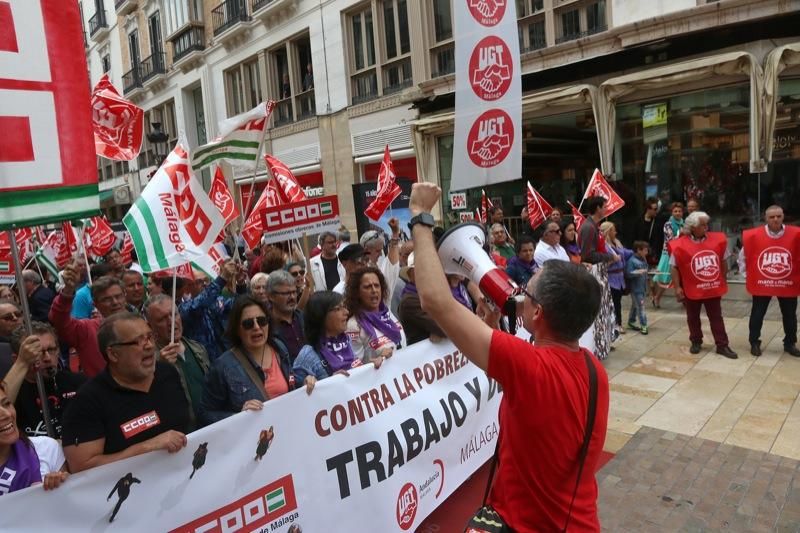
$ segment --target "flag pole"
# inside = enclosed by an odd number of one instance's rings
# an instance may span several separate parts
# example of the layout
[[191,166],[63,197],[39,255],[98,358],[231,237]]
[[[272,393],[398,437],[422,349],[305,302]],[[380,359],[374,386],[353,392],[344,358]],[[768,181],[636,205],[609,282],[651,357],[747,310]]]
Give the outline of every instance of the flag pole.
[[[27,336],[32,335],[32,326],[27,294],[24,288],[22,277],[22,272],[15,233],[13,229],[7,231],[11,247],[12,259],[14,264],[16,281],[18,286],[18,290],[20,303],[23,313],[23,320]],[[52,438],[56,437],[49,409],[49,402],[42,376],[38,370],[35,373],[36,385],[41,405],[42,416],[48,436]]]
[[[254,167],[250,185],[250,195],[248,199],[247,205],[242,214],[243,220],[242,228],[246,222],[253,199],[255,182],[262,151],[266,136],[267,130],[267,122],[265,120],[264,127],[259,143],[258,151],[256,155]],[[271,116],[271,113],[267,113],[264,118],[267,119]],[[269,104],[267,102],[267,108],[269,108]]]
[[80,233],[80,237],[79,241],[80,243],[80,249],[82,251],[84,258],[86,269],[87,278],[90,286],[94,283],[91,277],[89,260],[87,251],[85,245],[84,239],[85,233],[85,225],[82,225]]
[[171,344],[175,342],[175,326],[177,303],[176,287],[177,271],[177,267],[173,267],[172,287],[173,303],[171,321],[171,333],[170,342]]

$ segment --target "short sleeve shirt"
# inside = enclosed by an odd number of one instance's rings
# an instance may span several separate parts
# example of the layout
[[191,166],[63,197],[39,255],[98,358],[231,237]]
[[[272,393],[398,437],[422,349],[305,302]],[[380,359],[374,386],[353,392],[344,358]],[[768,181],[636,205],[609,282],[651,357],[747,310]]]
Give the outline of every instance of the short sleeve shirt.
[[[588,406],[589,377],[583,352],[557,347],[535,347],[516,337],[496,330],[491,341],[488,374],[502,385],[504,394],[500,409],[500,439],[498,472],[493,485],[489,501],[512,528],[521,533],[536,531],[560,531],[564,527],[577,476],[579,451],[584,437]],[[607,428],[609,389],[607,374],[597,359],[590,357],[597,371],[598,389],[596,417],[582,476],[570,520],[570,531],[600,531],[597,504],[598,489],[594,474],[598,459],[603,447]]]
[[183,390],[178,372],[171,364],[157,361],[153,382],[147,393],[123,387],[114,380],[107,368],[84,385],[67,409],[63,421],[62,440],[64,447],[105,438],[104,454],[117,453],[135,444],[145,441],[169,430],[174,430],[186,433],[189,422],[189,405]]
[[[50,414],[56,437],[60,439],[62,435],[62,418],[71,401],[75,398],[80,387],[86,382],[87,378],[82,374],[73,373],[68,371],[59,371],[52,380],[44,379],[45,388],[49,401]],[[15,403],[18,425],[29,437],[47,435],[47,431],[44,423],[39,396],[36,384],[26,381],[22,383]]]

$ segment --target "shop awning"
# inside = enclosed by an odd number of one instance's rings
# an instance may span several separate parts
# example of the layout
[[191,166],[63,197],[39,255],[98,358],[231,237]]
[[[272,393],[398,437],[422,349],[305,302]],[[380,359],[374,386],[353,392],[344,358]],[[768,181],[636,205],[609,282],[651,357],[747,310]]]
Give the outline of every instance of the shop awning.
[[601,84],[599,90],[606,120],[598,123],[598,139],[605,145],[601,150],[603,172],[609,172],[613,167],[612,153],[616,131],[616,103],[619,98],[637,91],[657,90],[694,81],[721,76],[747,76],[750,80],[750,172],[758,172],[764,170],[765,164],[760,156],[761,136],[761,96],[763,80],[763,72],[760,65],[752,54],[742,51],[715,55],[646,70],[610,79]]
[[769,53],[765,61],[764,76],[764,159],[768,162],[772,161],[774,145],[774,135],[776,123],[777,105],[779,86],[779,75],[787,68],[800,64],[800,43],[793,43],[776,48]]

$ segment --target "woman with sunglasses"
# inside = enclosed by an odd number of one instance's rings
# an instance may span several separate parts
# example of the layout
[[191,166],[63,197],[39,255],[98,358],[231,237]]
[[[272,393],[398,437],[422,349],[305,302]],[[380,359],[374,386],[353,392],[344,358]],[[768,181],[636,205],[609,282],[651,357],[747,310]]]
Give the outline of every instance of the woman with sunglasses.
[[7,395],[4,383],[0,382],[0,496],[36,485],[42,484],[45,490],[55,489],[63,483],[68,476],[64,454],[58,441],[48,437],[36,437],[31,439],[18,429],[15,407]]
[[306,386],[309,395],[317,382],[338,373],[346,374],[349,369],[360,366],[362,362],[355,354],[349,337],[346,332],[349,315],[343,296],[332,291],[320,291],[314,293],[309,300],[304,315],[307,345],[303,347],[294,362],[293,371],[295,382]]
[[288,351],[283,343],[270,335],[269,320],[265,305],[250,296],[240,296],[233,305],[225,334],[233,347],[215,360],[207,376],[199,415],[201,424],[208,425],[244,410],[261,410],[264,402],[295,388]]
[[386,281],[381,271],[377,267],[365,266],[353,271],[348,276],[345,296],[346,306],[351,315],[347,325],[347,333],[351,340],[355,354],[364,363],[374,362],[378,367],[385,358],[391,357],[394,351],[406,345],[406,338],[401,324],[387,306],[386,301],[388,293]]

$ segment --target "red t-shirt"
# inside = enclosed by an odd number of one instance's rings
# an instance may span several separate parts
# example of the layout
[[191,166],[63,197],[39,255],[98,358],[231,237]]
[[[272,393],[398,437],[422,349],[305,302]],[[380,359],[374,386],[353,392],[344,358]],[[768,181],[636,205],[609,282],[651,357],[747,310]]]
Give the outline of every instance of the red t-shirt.
[[[577,477],[579,451],[584,437],[588,406],[589,377],[583,353],[555,347],[537,348],[518,338],[496,330],[491,341],[488,374],[502,385],[504,394],[500,409],[500,436],[499,463],[489,502],[512,528],[520,533],[563,530]],[[598,489],[594,474],[606,435],[609,403],[609,387],[607,374],[598,359],[590,357],[597,371],[598,388],[596,418],[583,472],[570,519],[569,531],[600,531],[597,509]]]

